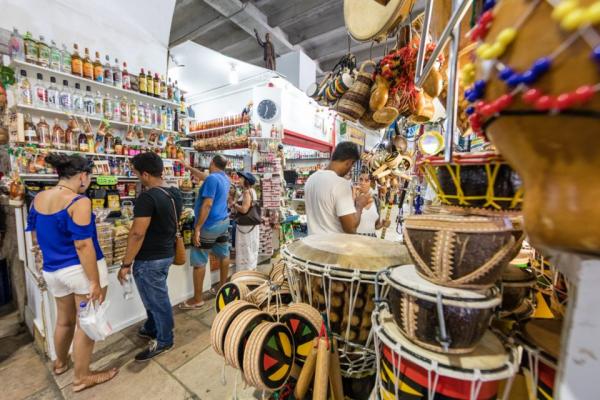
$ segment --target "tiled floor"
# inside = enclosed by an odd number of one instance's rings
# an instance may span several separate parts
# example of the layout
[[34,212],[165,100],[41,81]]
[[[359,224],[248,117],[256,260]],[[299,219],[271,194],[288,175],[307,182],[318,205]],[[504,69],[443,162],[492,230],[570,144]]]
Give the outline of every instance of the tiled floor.
[[213,301],[208,301],[202,310],[186,311],[175,310],[175,346],[173,350],[147,363],[133,362],[133,356],[147,343],[135,335],[139,324],[112,335],[105,341],[97,344],[93,358],[92,369],[119,368],[119,374],[111,382],[77,393],[72,392],[72,369],[58,378],[51,373],[51,363],[36,351],[27,333],[0,341],[0,381],[2,385],[0,399],[76,399],[139,399],[230,399],[237,389],[237,399],[254,399],[259,397],[253,388],[244,388],[238,372],[229,367],[223,369],[223,360],[210,348],[210,324],[214,317]]

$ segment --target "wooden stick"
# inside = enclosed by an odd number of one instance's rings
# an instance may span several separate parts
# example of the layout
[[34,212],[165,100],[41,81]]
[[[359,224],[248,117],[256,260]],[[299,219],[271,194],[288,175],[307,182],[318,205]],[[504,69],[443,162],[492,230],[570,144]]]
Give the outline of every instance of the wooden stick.
[[329,361],[330,359],[329,351],[326,337],[320,337],[318,345],[315,378],[313,390],[313,400],[327,400],[328,392]]
[[330,354],[329,380],[331,388],[333,400],[344,400],[344,397],[342,380],[339,356],[337,349],[337,340],[333,338],[332,346],[332,350]]
[[294,390],[294,397],[298,400],[302,400],[308,391],[309,385],[313,378],[317,359],[317,354],[318,338],[315,338],[313,342],[313,346],[308,356],[300,373],[296,386]]

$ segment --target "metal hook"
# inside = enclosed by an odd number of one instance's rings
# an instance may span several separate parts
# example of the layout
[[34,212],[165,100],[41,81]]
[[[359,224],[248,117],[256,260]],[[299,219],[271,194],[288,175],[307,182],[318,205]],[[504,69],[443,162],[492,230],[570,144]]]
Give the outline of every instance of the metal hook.
[[372,60],[373,60],[372,53],[373,48],[374,44],[374,41],[371,41],[371,44],[369,52],[369,59]]

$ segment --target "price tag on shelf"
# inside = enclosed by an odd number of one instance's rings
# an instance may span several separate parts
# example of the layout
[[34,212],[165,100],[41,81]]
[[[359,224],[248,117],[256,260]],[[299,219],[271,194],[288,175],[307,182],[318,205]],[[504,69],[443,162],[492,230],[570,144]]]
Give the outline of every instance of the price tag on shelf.
[[116,185],[118,183],[118,179],[116,176],[100,175],[96,177],[96,183],[99,185],[108,186],[112,185]]

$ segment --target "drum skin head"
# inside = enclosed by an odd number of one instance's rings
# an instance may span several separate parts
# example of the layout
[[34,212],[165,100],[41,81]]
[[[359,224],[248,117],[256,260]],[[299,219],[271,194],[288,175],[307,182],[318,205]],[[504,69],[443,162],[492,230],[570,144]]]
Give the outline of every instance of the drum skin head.
[[388,267],[413,263],[404,244],[364,236],[345,234],[326,234],[324,235],[312,235],[294,242],[288,246],[289,252],[294,256],[304,260],[323,265],[333,265],[344,268],[375,272]]
[[365,41],[373,39],[378,39],[392,29],[409,15],[415,0],[391,0],[385,1],[377,0],[344,0],[344,14],[345,24],[350,35],[355,39],[359,41]]
[[560,354],[560,343],[562,327],[562,320],[556,319],[533,319],[526,323],[524,330],[524,335],[528,341],[545,351],[556,359],[558,359]]

